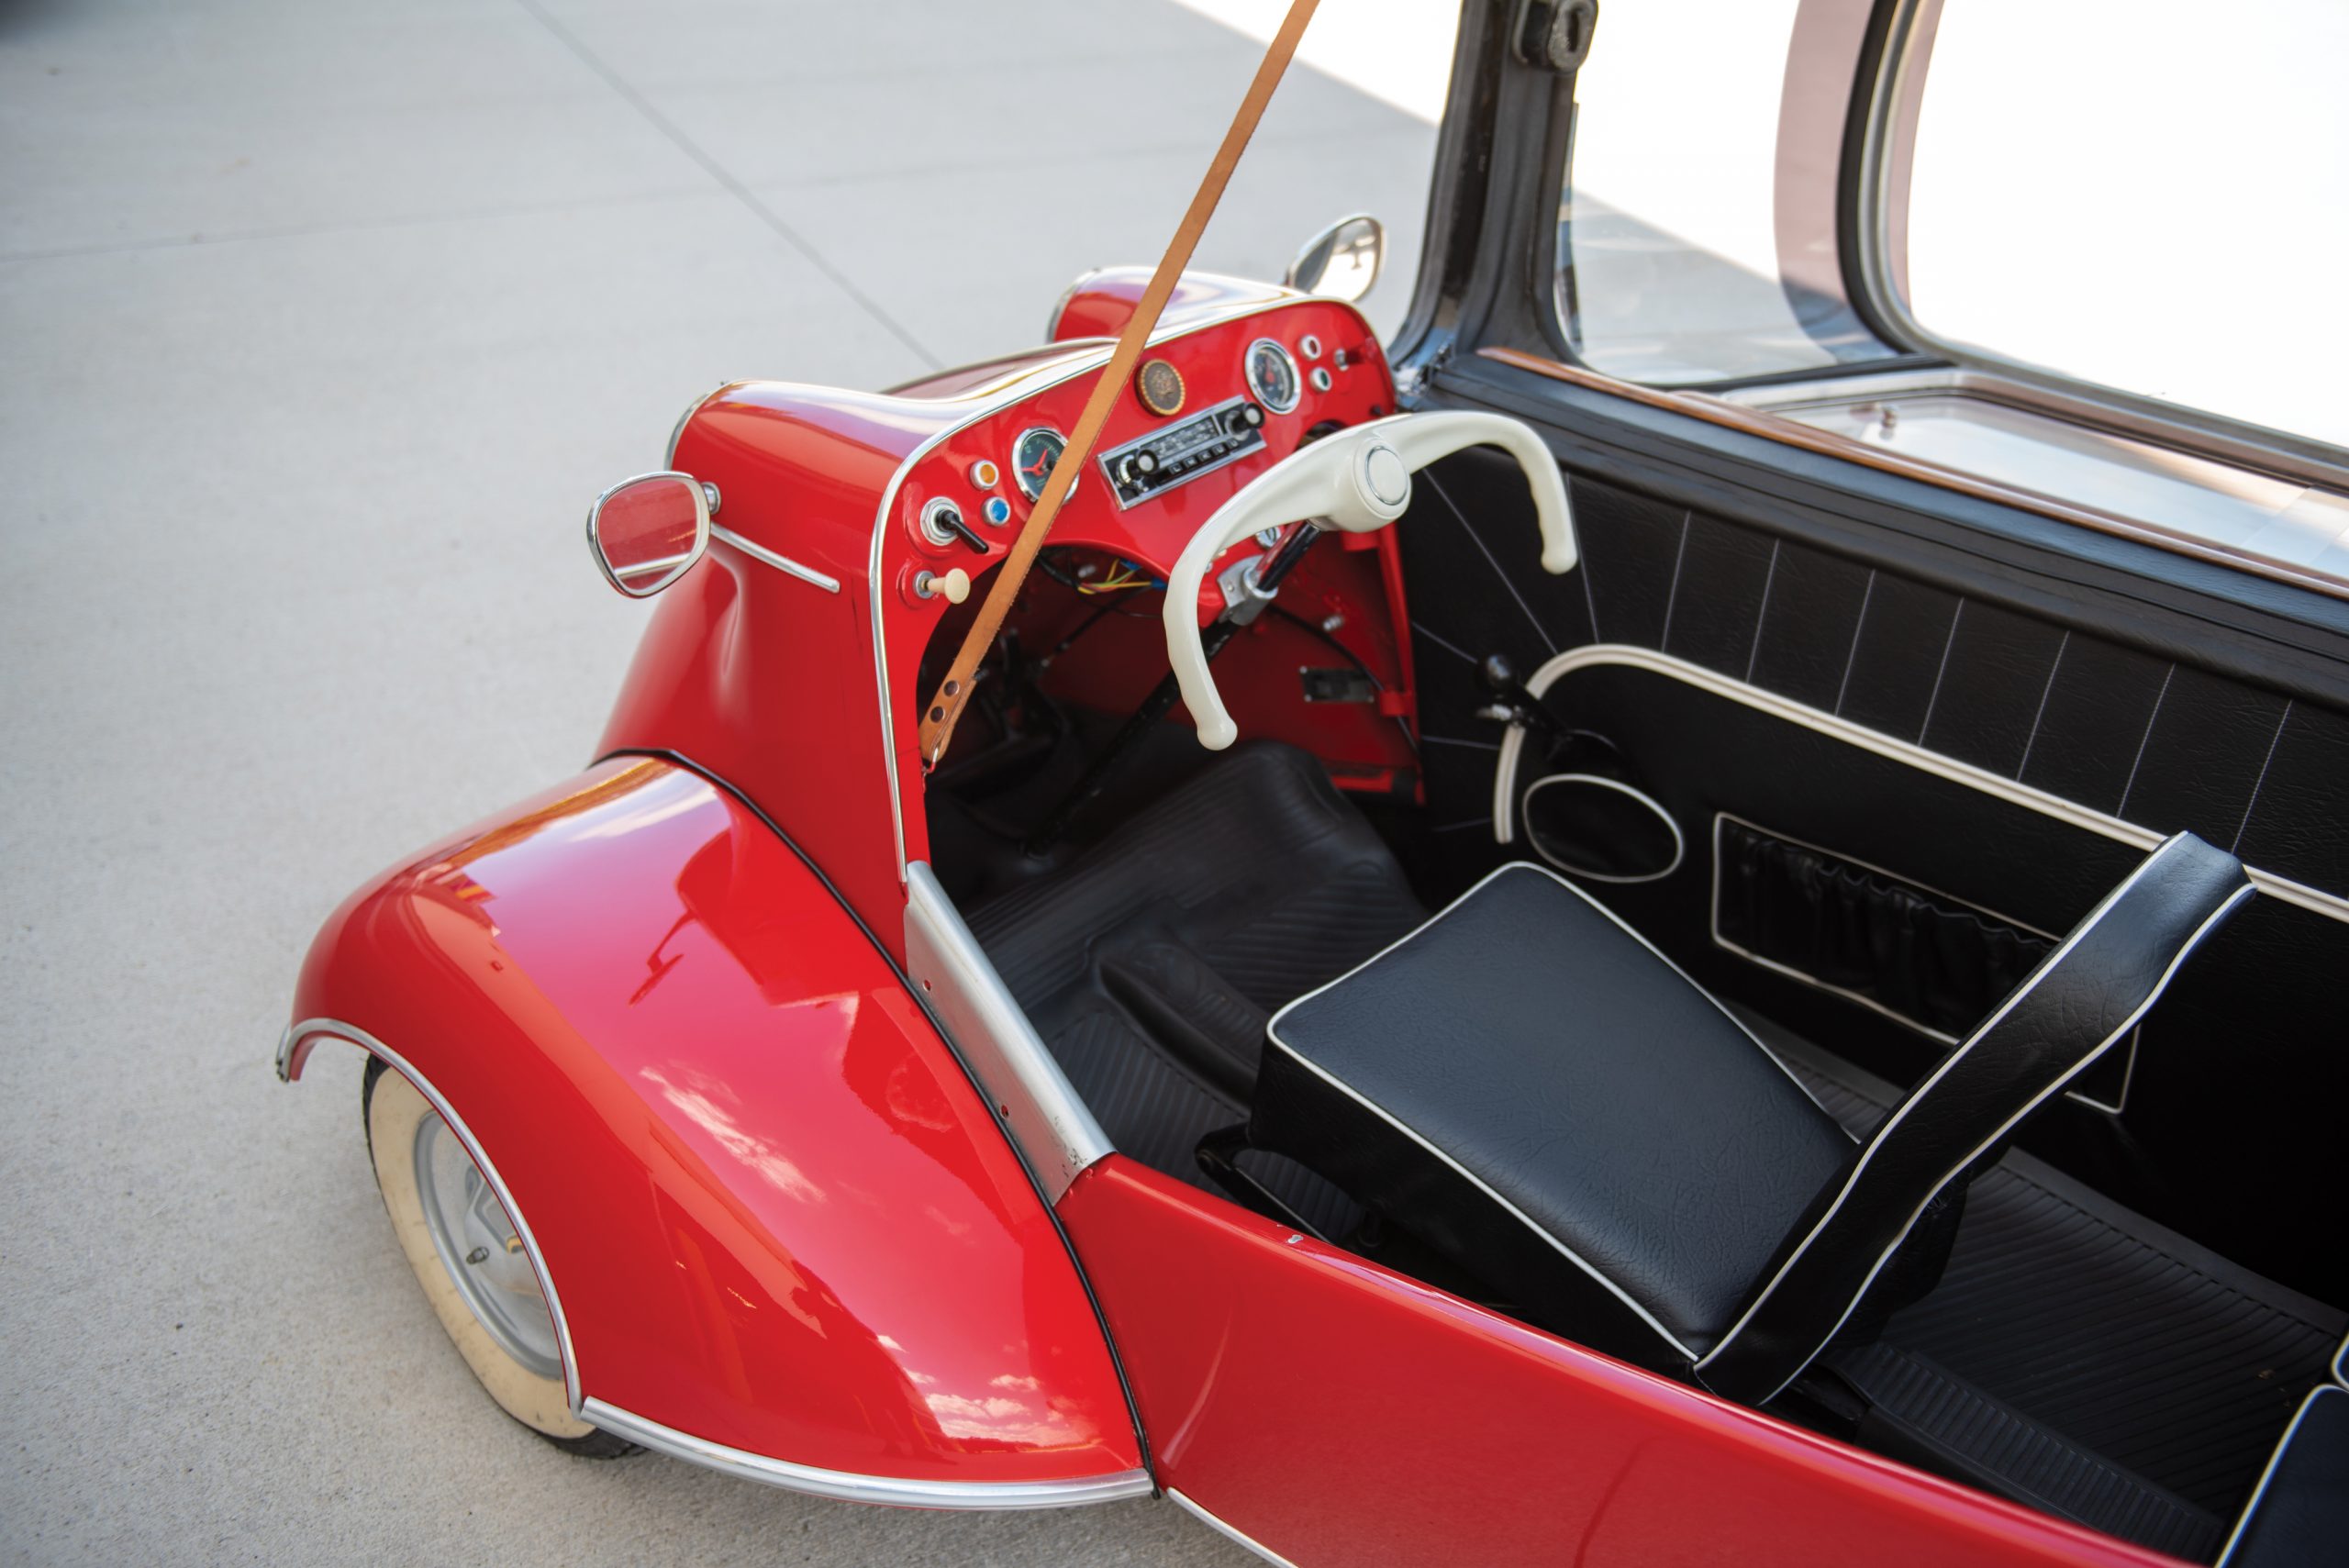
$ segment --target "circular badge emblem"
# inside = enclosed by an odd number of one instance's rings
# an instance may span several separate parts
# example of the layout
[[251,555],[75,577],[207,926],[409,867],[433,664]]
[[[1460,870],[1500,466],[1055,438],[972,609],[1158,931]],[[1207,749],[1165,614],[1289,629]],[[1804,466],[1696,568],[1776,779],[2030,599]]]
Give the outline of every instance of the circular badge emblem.
[[1179,412],[1185,401],[1186,388],[1179,372],[1165,359],[1155,359],[1144,361],[1136,374],[1135,388],[1141,402],[1152,414],[1161,417],[1170,417]]

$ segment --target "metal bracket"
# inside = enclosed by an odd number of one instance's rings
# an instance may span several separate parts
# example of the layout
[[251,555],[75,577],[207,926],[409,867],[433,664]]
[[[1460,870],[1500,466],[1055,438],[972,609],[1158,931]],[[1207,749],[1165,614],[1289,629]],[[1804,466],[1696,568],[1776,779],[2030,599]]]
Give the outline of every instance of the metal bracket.
[[1259,585],[1258,570],[1265,557],[1259,554],[1236,562],[1219,575],[1217,581],[1227,606],[1225,617],[1235,626],[1245,626],[1256,619],[1277,597],[1277,588],[1266,590]]
[[1515,41],[1517,57],[1525,63],[1564,76],[1578,71],[1588,57],[1598,13],[1598,0],[1527,0],[1520,17]]

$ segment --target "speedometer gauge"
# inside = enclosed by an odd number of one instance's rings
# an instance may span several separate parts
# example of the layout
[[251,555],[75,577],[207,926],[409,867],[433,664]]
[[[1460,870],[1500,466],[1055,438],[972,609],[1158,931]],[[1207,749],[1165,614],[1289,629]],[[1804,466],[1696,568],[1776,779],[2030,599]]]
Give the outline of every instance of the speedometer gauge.
[[1279,341],[1261,338],[1249,345],[1244,361],[1245,380],[1250,391],[1268,411],[1278,414],[1291,413],[1297,406],[1300,384],[1298,370],[1287,350]]
[[1012,451],[1012,466],[1015,481],[1023,495],[1032,504],[1039,499],[1065,446],[1065,439],[1059,431],[1047,426],[1026,428],[1019,437]]

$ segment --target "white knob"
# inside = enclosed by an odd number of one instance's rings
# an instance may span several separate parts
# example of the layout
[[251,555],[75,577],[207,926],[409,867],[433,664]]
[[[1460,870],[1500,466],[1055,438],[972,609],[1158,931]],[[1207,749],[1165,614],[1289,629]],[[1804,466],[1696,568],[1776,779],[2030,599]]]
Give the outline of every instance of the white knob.
[[943,595],[951,604],[959,605],[966,600],[970,592],[971,581],[966,572],[957,567],[941,574],[924,571],[915,580],[915,590],[922,598]]

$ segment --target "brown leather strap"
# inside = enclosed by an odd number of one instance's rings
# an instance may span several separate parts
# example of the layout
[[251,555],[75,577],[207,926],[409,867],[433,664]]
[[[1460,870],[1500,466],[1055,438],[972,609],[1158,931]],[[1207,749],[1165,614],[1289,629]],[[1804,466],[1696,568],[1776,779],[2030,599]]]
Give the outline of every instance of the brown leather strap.
[[1117,396],[1128,384],[1166,304],[1318,6],[1318,0],[1294,0],[1185,217],[1100,374],[1047,484],[1000,568],[941,686],[923,710],[919,732],[920,753],[926,771],[942,756],[971,690],[972,679],[998,632],[1073,484],[1091,453]]

